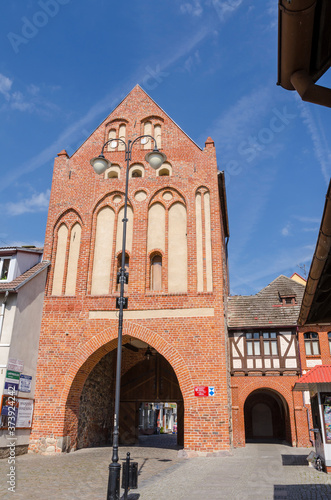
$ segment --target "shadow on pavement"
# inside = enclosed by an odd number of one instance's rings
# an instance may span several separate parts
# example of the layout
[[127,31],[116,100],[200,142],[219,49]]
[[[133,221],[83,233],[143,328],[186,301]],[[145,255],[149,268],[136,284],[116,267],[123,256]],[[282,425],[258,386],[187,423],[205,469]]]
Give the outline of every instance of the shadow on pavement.
[[291,455],[285,454],[287,455],[282,455],[282,465],[285,466],[308,466],[308,462],[307,460],[308,454],[306,455]]
[[325,500],[331,498],[331,484],[300,484],[296,485],[274,485],[274,500],[295,500],[299,499],[302,500],[321,499]]
[[151,447],[156,448],[171,449],[178,450],[184,447],[177,445],[177,435],[173,434],[160,434],[158,435],[139,435],[139,447]]

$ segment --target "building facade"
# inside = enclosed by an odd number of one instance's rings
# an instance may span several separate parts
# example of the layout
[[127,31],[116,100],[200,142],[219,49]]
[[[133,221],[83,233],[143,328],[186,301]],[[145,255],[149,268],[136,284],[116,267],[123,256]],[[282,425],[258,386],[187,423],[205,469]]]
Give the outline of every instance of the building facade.
[[282,440],[290,443],[294,446],[309,446],[309,409],[305,404],[301,393],[293,392],[293,387],[301,372],[300,352],[297,335],[297,321],[305,287],[295,279],[280,276],[254,296],[229,296],[228,301],[228,321],[231,362],[231,381],[234,446],[243,446],[251,440],[271,441]]
[[[35,411],[30,449],[47,453],[72,450],[80,447],[109,443],[112,429],[114,376],[118,326],[116,299],[119,294],[116,276],[120,265],[126,166],[124,146],[110,142],[104,152],[112,165],[103,176],[96,176],[89,160],[98,155],[105,141],[118,137],[126,141],[144,134],[154,135],[160,150],[167,154],[167,162],[155,173],[145,160],[145,154],[155,146],[145,138],[135,144],[130,168],[127,242],[125,260],[130,275],[126,290],[128,309],[124,311],[123,354],[121,385],[120,436],[123,443],[136,442],[139,423],[139,406],[146,401],[176,404],[178,438],[188,455],[205,454],[227,450],[230,446],[230,387],[225,316],[225,306],[228,289],[226,239],[229,235],[223,174],[218,172],[214,142],[208,138],[203,149],[196,145],[140,87],[136,86],[70,158],[63,150],[55,160],[44,252],[51,265],[47,281],[40,337]],[[212,388],[202,397],[201,387]],[[152,353],[148,360],[145,355],[148,348]]]
[[[15,437],[15,453],[20,454],[27,451],[31,429],[35,388],[39,338],[43,301],[47,270],[49,262],[42,261],[43,250],[31,247],[1,247],[0,252],[0,385],[1,389],[0,444],[0,457],[8,456],[9,450],[10,436]],[[9,430],[13,427],[14,431]]]

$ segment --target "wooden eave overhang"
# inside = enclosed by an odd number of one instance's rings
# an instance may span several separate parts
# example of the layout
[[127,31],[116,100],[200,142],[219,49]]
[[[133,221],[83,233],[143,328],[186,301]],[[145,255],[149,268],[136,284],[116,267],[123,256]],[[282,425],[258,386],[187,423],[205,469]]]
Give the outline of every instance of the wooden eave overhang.
[[312,261],[302,302],[298,320],[299,327],[308,324],[331,323],[331,180],[328,189],[320,228],[316,246]]
[[224,230],[224,235],[227,239],[230,236],[229,229],[228,215],[227,204],[226,192],[225,183],[225,178],[224,171],[219,171],[218,174],[218,186],[219,196],[221,207],[221,213]]
[[314,84],[331,66],[331,0],[279,0],[278,9],[278,78],[277,84],[288,90],[297,90],[303,100],[331,107],[331,89]]

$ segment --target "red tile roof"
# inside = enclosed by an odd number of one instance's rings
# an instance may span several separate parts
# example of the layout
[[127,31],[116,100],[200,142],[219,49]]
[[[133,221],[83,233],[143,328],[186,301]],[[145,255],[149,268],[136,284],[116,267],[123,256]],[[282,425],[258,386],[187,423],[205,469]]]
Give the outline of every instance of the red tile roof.
[[45,269],[50,265],[50,261],[42,261],[12,281],[10,282],[0,282],[0,292],[4,292],[7,291],[11,292],[15,292],[38,274]]
[[309,386],[313,384],[317,384],[326,383],[331,384],[331,365],[317,365],[306,373],[300,378],[299,378],[294,387],[294,390],[300,390],[302,391],[309,390]]

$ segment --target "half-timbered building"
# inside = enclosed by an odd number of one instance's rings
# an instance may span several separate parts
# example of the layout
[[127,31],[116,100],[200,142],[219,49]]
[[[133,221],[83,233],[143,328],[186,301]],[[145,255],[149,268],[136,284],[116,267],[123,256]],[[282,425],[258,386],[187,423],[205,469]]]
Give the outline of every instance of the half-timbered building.
[[300,360],[297,339],[297,321],[305,287],[293,279],[281,275],[254,296],[229,296],[228,301],[229,348],[231,363],[231,385],[234,446],[243,446],[249,440],[285,440],[295,445],[306,445],[308,439],[307,416],[301,395],[293,394],[292,388],[300,372]]

